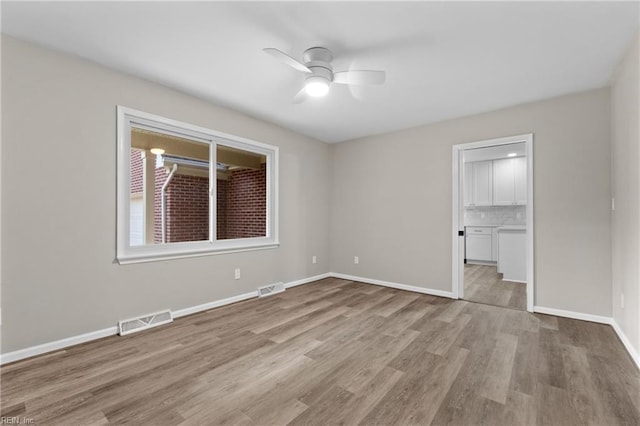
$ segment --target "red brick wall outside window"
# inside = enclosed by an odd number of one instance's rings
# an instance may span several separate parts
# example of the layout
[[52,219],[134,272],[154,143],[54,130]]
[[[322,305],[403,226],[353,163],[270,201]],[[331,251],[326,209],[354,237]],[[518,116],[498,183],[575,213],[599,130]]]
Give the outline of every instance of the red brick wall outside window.
[[140,193],[143,191],[142,178],[143,180],[143,163],[141,157],[142,151],[137,149],[130,149],[130,171],[131,185],[130,192],[131,194]]
[[226,208],[226,238],[238,238],[261,237],[266,236],[266,166],[264,163],[260,170],[243,169],[231,172],[228,181]]
[[[226,239],[261,237],[266,236],[266,165],[263,164],[260,170],[244,169],[230,172],[227,180],[218,180],[216,201],[217,205],[217,239]],[[166,242],[202,241],[209,239],[209,178],[183,175],[177,170],[166,190]],[[161,189],[169,175],[164,168],[156,168],[155,173],[154,208],[154,243],[158,244],[162,242],[161,197]],[[131,167],[131,193],[143,192],[142,172],[143,166],[139,150],[131,149],[130,163]]]
[[166,193],[166,214],[167,221],[166,242],[200,241],[209,239],[209,178],[184,175],[176,173],[167,188]]
[[228,180],[218,179],[217,182],[217,195],[216,199],[217,205],[216,217],[217,227],[217,239],[227,239],[227,209],[228,187]]

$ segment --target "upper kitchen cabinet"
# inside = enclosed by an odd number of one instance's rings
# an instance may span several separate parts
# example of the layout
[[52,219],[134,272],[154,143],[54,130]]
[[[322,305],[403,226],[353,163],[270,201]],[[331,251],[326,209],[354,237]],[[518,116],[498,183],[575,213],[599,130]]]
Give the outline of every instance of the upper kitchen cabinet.
[[464,206],[491,206],[493,203],[493,161],[478,161],[476,162],[468,162],[464,164]]
[[465,162],[463,171],[464,175],[464,183],[463,190],[464,206],[466,207],[473,206],[473,163],[469,162]]
[[515,203],[519,205],[527,205],[527,157],[514,157],[515,169]]
[[493,160],[493,201],[494,205],[513,205],[515,202],[515,163],[512,158]]
[[527,177],[526,164],[526,157],[516,157],[514,158],[501,159],[493,161],[493,205],[524,205],[527,201],[527,186],[526,181]]

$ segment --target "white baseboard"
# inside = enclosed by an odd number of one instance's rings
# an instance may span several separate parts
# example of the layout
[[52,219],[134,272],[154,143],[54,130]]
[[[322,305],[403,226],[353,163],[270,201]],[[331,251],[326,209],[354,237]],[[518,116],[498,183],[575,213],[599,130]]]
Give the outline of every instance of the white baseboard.
[[632,345],[628,338],[621,328],[618,324],[616,320],[612,318],[611,325],[619,338],[622,342],[625,348],[638,368],[640,370],[640,355]]
[[285,288],[289,288],[304,284],[331,277],[331,273],[324,273],[326,274],[322,274],[302,279],[294,281],[284,284]]
[[[38,345],[3,354],[0,355],[0,365],[28,358],[83,343],[117,334],[118,330],[117,326],[107,328]],[[257,290],[251,292],[191,307],[180,309],[173,312],[173,317],[176,318],[204,311],[256,297],[258,296]],[[324,274],[318,275],[286,283],[284,284],[285,288],[289,288],[319,280],[330,276],[329,272]]]
[[591,314],[587,314],[578,312],[562,310],[558,309],[539,306],[534,306],[533,312],[569,318],[611,325],[612,319],[611,317],[600,316]]
[[257,290],[254,291],[231,297],[191,307],[180,309],[173,312],[173,317],[177,318],[189,315],[234,303],[256,297],[258,296]]
[[0,355],[0,364],[4,364],[39,355],[46,353],[56,351],[71,346],[106,337],[114,335],[118,333],[118,326],[107,328],[70,337],[51,342],[38,345],[15,351]]
[[455,298],[452,292],[421,287],[391,282],[368,278],[355,276],[332,272],[330,275],[332,277],[355,281],[387,287],[431,295],[449,298]]

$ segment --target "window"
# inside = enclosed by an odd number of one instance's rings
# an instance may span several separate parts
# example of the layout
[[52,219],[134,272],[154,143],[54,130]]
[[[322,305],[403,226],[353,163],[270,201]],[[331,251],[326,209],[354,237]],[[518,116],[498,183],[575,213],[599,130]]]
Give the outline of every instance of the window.
[[276,147],[119,106],[118,113],[118,217],[117,259],[121,263],[139,262],[238,251],[277,247],[277,171],[278,151]]

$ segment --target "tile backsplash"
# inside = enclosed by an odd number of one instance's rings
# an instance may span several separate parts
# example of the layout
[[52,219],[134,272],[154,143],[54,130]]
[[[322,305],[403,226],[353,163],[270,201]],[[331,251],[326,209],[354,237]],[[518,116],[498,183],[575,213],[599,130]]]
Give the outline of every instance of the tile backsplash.
[[464,210],[464,222],[465,226],[480,226],[485,225],[489,226],[504,225],[526,225],[526,206],[522,205],[520,206],[497,206],[475,207],[466,207]]

